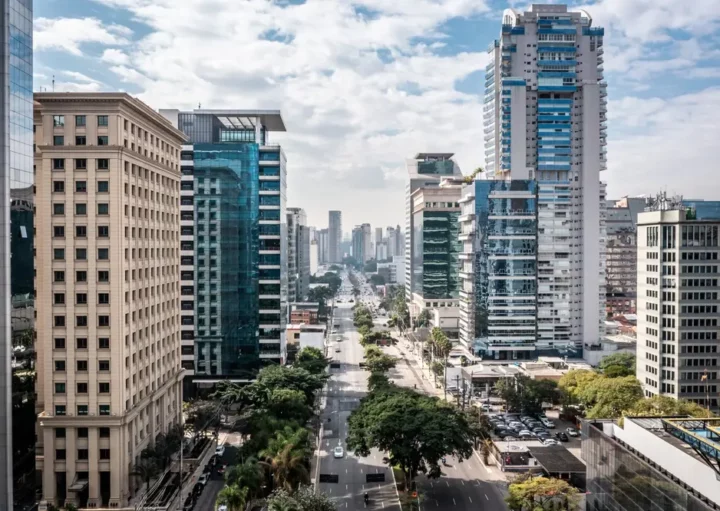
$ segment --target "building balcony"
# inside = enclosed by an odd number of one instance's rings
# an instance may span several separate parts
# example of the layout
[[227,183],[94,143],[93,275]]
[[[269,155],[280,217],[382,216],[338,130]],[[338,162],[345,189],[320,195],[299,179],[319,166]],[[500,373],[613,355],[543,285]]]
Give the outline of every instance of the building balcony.
[[278,338],[260,338],[259,340],[259,344],[268,345],[270,345],[281,344],[281,340]]
[[272,352],[260,352],[259,357],[261,359],[280,359],[281,357],[281,352],[279,351],[276,351]]
[[264,329],[278,329],[282,328],[280,323],[276,323],[263,323],[259,324],[259,328]]

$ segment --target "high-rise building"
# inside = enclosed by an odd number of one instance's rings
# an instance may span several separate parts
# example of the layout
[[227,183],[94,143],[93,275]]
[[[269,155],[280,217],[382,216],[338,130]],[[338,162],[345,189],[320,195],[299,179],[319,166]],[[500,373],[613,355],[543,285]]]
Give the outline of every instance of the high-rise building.
[[363,263],[368,261],[374,257],[374,252],[373,247],[371,227],[370,224],[365,223],[361,226],[363,233]]
[[194,342],[186,338],[182,347],[186,354],[194,353],[194,374],[191,379],[196,386],[208,386],[220,376],[232,379],[245,379],[257,363],[278,363],[282,357],[282,340],[288,316],[288,269],[286,201],[286,159],[281,147],[269,142],[269,133],[286,131],[280,111],[256,110],[197,110],[192,111],[162,110],[163,114],[189,138],[183,149],[183,190],[195,195],[184,199],[187,203],[181,217],[181,248],[184,254],[180,281],[189,316],[183,318],[183,326],[194,333]]
[[319,253],[319,249],[317,240],[313,239],[310,244],[310,256],[309,254],[310,262],[310,275],[314,275],[317,273],[319,265],[319,258],[318,260]]
[[37,322],[37,375],[38,441],[37,470],[41,473],[43,502],[55,505],[70,503],[83,507],[125,508],[136,487],[130,473],[142,450],[152,445],[157,435],[182,422],[181,316],[182,298],[178,275],[181,264],[180,158],[184,135],[144,103],[123,93],[35,93],[36,234],[47,242],[37,247],[35,262],[38,307]]
[[305,211],[301,208],[287,208],[288,242],[288,260],[289,302],[304,301],[309,291],[310,259],[310,228],[306,225],[307,221]]
[[539,343],[549,346],[572,344],[579,356],[584,343],[594,343],[604,335],[605,305],[605,189],[599,173],[606,168],[606,85],[603,74],[603,28],[592,27],[592,18],[584,11],[570,12],[564,4],[533,4],[526,13],[507,8],[503,15],[501,37],[490,46],[491,61],[486,70],[485,113],[485,136],[486,174],[490,179],[533,180],[538,182],[538,242],[537,253],[538,317],[537,338]]
[[317,231],[318,243],[318,258],[319,264],[327,264],[330,262],[329,249],[329,229],[322,229]]
[[644,210],[646,198],[630,198],[626,197],[618,201],[607,201],[606,229],[607,233],[606,254],[606,309],[608,317],[636,313],[636,288],[637,282],[636,259],[636,228],[638,213]]
[[397,238],[398,234],[394,227],[388,226],[386,229],[386,240],[387,244],[388,258],[392,259],[396,254]]
[[[422,239],[416,237],[421,235],[422,226],[415,227],[412,196],[417,190],[424,188],[439,187],[442,179],[453,178],[462,178],[462,173],[457,163],[452,160],[453,153],[420,153],[406,162],[409,178],[406,188],[406,231],[407,235],[404,240],[405,272],[405,282],[406,300],[412,303],[416,285],[419,281],[418,275],[422,274],[422,265],[418,265],[422,258],[422,253],[415,253],[421,249]],[[395,230],[400,231],[399,225]],[[398,255],[402,253],[398,251]]]
[[376,261],[386,261],[388,258],[388,244],[387,240],[382,240],[376,244],[375,257]]
[[642,212],[638,215],[637,242],[637,361],[636,374],[647,396],[664,395],[687,400],[718,410],[718,367],[720,363],[718,318],[720,259],[720,209],[715,214],[698,217],[698,211],[676,203],[668,209]]
[[363,230],[362,226],[356,226],[352,231],[352,256],[357,262],[361,264],[365,262],[365,242]]
[[343,255],[341,248],[342,234],[342,211],[329,211],[328,238],[329,263],[342,263]]

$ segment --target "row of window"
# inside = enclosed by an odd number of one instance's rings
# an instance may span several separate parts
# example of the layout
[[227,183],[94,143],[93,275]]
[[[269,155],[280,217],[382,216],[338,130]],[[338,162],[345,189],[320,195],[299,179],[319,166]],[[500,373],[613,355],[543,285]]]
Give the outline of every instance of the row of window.
[[[66,184],[64,180],[53,180],[53,193],[65,193],[66,189]],[[75,180],[75,193],[87,193],[88,189],[88,184],[86,180]],[[109,193],[109,182],[105,180],[100,180],[96,182],[96,193]]]
[[[88,449],[77,449],[77,460],[85,461],[89,459],[89,454]],[[61,461],[66,459],[66,449],[55,449],[55,459]],[[99,449],[99,460],[110,460],[110,449]]]
[[[89,428],[85,427],[79,427],[81,428],[76,428],[77,438],[89,438]],[[99,427],[98,430],[99,438],[110,438],[110,428],[106,427]],[[66,438],[67,433],[65,428],[55,428],[54,431],[56,439],[62,439]]]
[[[76,360],[76,371],[81,372],[88,372],[88,360]],[[66,372],[66,360],[56,360],[54,363],[55,372]],[[110,360],[98,360],[98,371],[110,371]]]
[[[98,408],[98,415],[105,416],[110,416],[110,404],[100,404]],[[89,416],[89,410],[88,405],[77,405],[77,416]],[[66,405],[55,405],[55,416],[67,416]]]
[[[87,293],[76,293],[75,305],[88,305],[88,297]],[[108,305],[110,300],[110,293],[98,293],[97,298],[97,304],[102,305]],[[65,293],[54,293],[53,305],[66,305]],[[79,320],[81,316],[78,316],[78,324],[75,326],[87,326],[87,316],[84,320],[85,325],[81,325]]]
[[[98,315],[97,326],[105,328],[110,327],[110,315]],[[66,317],[63,315],[55,315],[53,323],[54,327],[62,328],[66,327]],[[88,321],[87,316],[76,316],[76,326],[81,327],[88,327]]]
[[[99,270],[97,273],[97,281],[103,283],[109,283],[109,278],[110,272],[107,270]],[[87,271],[83,270],[77,270],[76,273],[76,277],[75,282],[82,283],[88,282],[88,276]],[[54,282],[58,283],[62,283],[66,282],[65,270],[55,270],[54,273]]]
[[683,252],[681,255],[681,260],[718,260],[718,252]]
[[[66,170],[66,159],[58,158],[54,158],[52,161],[52,171],[62,171]],[[105,158],[101,158],[99,159],[95,159],[95,169],[101,171],[109,170],[109,159]],[[74,164],[73,168],[76,170],[88,170],[87,164],[88,160],[85,158],[80,158],[78,159],[73,159]]]
[[[66,394],[66,382],[54,382],[54,394]],[[76,394],[88,394],[88,382],[76,382]],[[98,382],[98,393],[103,394],[110,394],[110,382]]]
[[[83,225],[76,225],[75,228],[75,238],[87,238],[87,226]],[[105,226],[97,226],[97,238],[109,238],[109,226],[103,225]],[[53,226],[53,238],[65,238],[65,226]]]
[[[65,137],[61,135],[54,135],[53,138],[53,146],[65,146]],[[87,136],[75,136],[75,146],[87,146]],[[109,136],[97,136],[97,146],[105,146],[109,145]]]
[[[53,203],[53,216],[65,216],[66,210],[65,203]],[[87,203],[75,203],[75,216],[87,216]],[[96,214],[100,216],[104,216],[109,215],[109,203],[97,203],[97,209]]]
[[682,292],[681,295],[681,300],[685,301],[686,300],[709,300],[714,301],[718,300],[718,292]]
[[[108,115],[97,115],[96,118],[96,125],[99,127],[108,127],[109,121]],[[65,127],[65,115],[53,115],[53,127]],[[74,115],[75,121],[75,127],[86,127],[87,123],[87,116],[83,115]],[[35,126],[34,129],[35,132]]]
[[[88,252],[87,248],[75,248],[75,261],[85,261],[89,260],[87,256]],[[63,248],[53,248],[53,260],[60,261],[64,261],[66,257],[66,250]],[[97,248],[97,260],[101,261],[105,261],[109,260],[109,248]]]
[[[76,340],[75,349],[80,350],[88,350],[88,338],[84,337],[77,337]],[[66,349],[66,338],[62,337],[55,337],[54,340],[54,349],[58,350],[62,350]],[[97,340],[98,349],[110,349],[110,337],[99,337]]]

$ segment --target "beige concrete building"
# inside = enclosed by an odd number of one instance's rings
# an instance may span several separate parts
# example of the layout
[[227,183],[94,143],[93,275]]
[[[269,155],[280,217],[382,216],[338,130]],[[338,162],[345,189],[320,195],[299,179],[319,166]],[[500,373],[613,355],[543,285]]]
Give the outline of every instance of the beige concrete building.
[[124,93],[40,93],[35,95],[36,274],[37,312],[37,383],[38,435],[36,465],[42,479],[43,505],[73,503],[82,508],[126,507],[135,489],[134,477],[130,475],[142,449],[172,425],[181,422],[181,390],[179,256],[180,147],[186,137],[145,104]]

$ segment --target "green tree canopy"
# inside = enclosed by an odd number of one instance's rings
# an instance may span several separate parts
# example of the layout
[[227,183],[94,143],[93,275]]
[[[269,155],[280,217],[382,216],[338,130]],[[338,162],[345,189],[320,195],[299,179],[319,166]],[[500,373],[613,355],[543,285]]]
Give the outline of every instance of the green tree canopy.
[[623,412],[632,408],[643,397],[642,386],[635,376],[627,376],[614,378],[600,377],[593,380],[579,395],[580,400],[588,409],[585,417],[592,418],[617,418],[622,416]]
[[524,375],[518,375],[513,378],[505,378],[497,382],[495,389],[498,393],[506,402],[506,406],[509,411],[522,412],[530,414],[538,414],[542,409],[542,402],[553,403],[558,401],[560,396],[557,390],[557,385],[554,381],[546,380],[536,380]]
[[414,322],[414,325],[419,328],[425,328],[430,326],[431,319],[430,312],[426,309],[420,310],[420,312]]
[[576,370],[571,370],[561,377],[558,383],[559,388],[564,392],[566,404],[577,404],[581,402],[580,395],[591,382],[600,377],[598,373],[591,370],[580,369]]
[[508,495],[505,499],[510,511],[541,511],[545,510],[560,511],[574,511],[579,509],[580,499],[579,490],[572,486],[565,480],[543,477],[533,477],[529,474],[520,477],[508,486]]
[[396,367],[397,359],[382,352],[380,355],[376,355],[366,358],[365,365],[366,365],[366,369],[372,373],[384,373]]
[[317,375],[324,373],[329,364],[328,360],[320,349],[308,346],[303,348],[297,353],[293,366],[307,370],[309,373]]
[[650,398],[641,399],[625,412],[627,416],[655,416],[659,417],[666,416],[679,416],[686,415],[694,417],[709,417],[708,410],[697,404],[686,400],[677,400],[671,397],[657,395]]
[[226,505],[229,511],[244,511],[245,505],[247,501],[248,489],[232,485],[233,486],[226,486],[218,493],[217,497],[216,504],[221,505]]
[[251,498],[256,498],[261,495],[264,482],[264,474],[261,466],[256,458],[250,457],[240,464],[230,466],[225,473],[225,481],[228,486],[237,486],[243,488],[247,488],[248,494]]
[[309,441],[309,431],[305,428],[293,429],[287,426],[285,429],[276,433],[275,437],[269,441],[267,447],[260,452],[260,456],[263,460],[262,464],[268,469],[273,476],[273,481],[277,486],[291,491],[300,484],[309,482],[309,465],[307,461],[311,452]]
[[336,511],[336,505],[325,493],[316,493],[312,487],[304,485],[300,485],[292,494],[282,488],[274,491],[269,497],[267,501],[269,511]]
[[602,359],[599,364],[599,369],[604,373],[608,367],[617,366],[623,366],[627,370],[627,375],[635,373],[636,361],[636,357],[633,353],[622,352],[616,353],[607,356]]
[[385,285],[386,282],[384,276],[377,274],[375,274],[370,276],[370,283],[374,286],[380,286]]
[[611,378],[623,377],[633,375],[635,374],[634,371],[629,370],[626,366],[620,365],[611,365],[604,368],[603,373],[606,377]]
[[367,273],[372,273],[377,272],[377,263],[374,259],[369,261],[363,266],[363,271]]
[[313,374],[302,368],[274,365],[262,368],[258,375],[256,381],[252,385],[267,389],[282,389],[297,390],[301,392],[305,395],[307,404],[312,405],[314,401],[316,393],[323,387],[329,376],[326,374],[319,375]]
[[383,390],[373,392],[361,400],[359,407],[353,411],[349,419],[348,448],[360,456],[368,456],[372,447],[388,453],[387,462],[400,467],[404,474],[406,483],[410,481],[421,471],[431,477],[438,477],[441,473],[439,462],[443,456],[454,455],[462,460],[470,457],[472,453],[472,431],[464,415],[451,405],[435,398],[426,396],[401,387],[391,386]]

